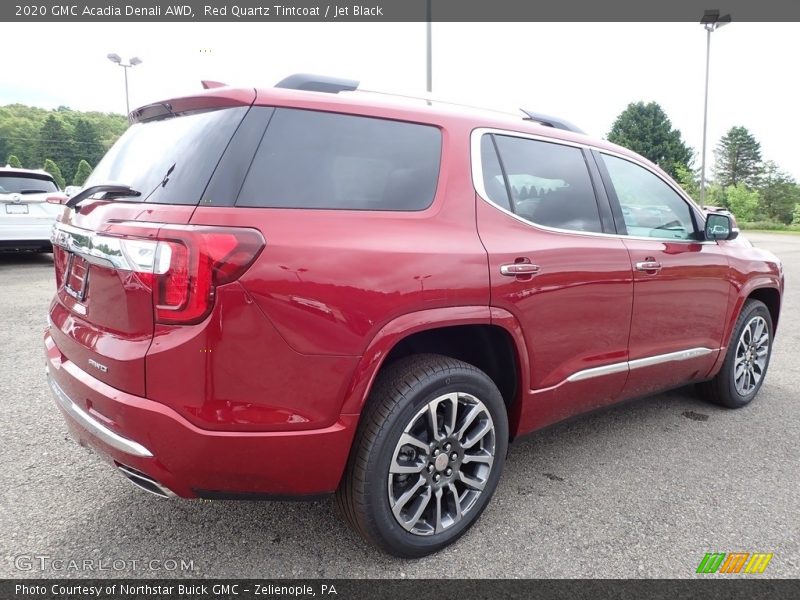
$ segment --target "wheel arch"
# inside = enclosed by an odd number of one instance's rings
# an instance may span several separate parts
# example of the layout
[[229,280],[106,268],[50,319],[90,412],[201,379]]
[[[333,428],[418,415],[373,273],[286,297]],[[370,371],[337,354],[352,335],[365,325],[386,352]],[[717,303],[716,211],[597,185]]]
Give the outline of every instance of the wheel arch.
[[740,289],[733,307],[728,316],[728,321],[725,328],[723,342],[716,362],[707,376],[712,377],[718,373],[724,362],[727,350],[730,344],[735,325],[745,303],[749,299],[761,300],[768,307],[773,325],[773,336],[776,329],[781,306],[782,291],[783,287],[781,278],[776,277],[753,279]]
[[770,313],[773,329],[773,335],[776,330],[780,314],[781,302],[781,295],[778,289],[774,287],[759,287],[752,290],[748,295],[746,299],[755,299],[764,303],[767,307]]
[[422,353],[440,354],[472,364],[486,373],[497,385],[505,402],[509,419],[509,433],[512,438],[516,430],[523,392],[527,387],[527,354],[519,325],[511,314],[485,306],[425,310],[403,315],[385,325],[371,341],[356,368],[342,407],[342,414],[361,414],[377,376],[383,368],[402,357]]

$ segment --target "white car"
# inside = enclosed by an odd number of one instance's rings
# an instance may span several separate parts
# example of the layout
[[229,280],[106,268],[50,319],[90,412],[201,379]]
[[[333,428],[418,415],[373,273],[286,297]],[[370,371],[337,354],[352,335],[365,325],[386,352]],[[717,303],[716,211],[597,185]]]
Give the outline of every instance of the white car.
[[63,207],[59,204],[47,203],[47,197],[60,192],[52,176],[45,171],[14,168],[7,166],[0,168],[0,250],[30,250],[48,252],[52,250],[50,238],[52,228]]

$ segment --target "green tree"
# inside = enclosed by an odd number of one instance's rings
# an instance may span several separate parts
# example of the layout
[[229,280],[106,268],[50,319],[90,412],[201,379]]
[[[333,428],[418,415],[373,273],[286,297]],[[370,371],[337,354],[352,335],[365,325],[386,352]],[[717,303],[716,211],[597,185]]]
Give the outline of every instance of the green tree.
[[42,125],[39,132],[39,154],[42,159],[49,158],[58,165],[64,165],[63,175],[69,180],[73,176],[72,169],[69,165],[77,164],[79,159],[75,156],[74,147],[71,134],[62,119],[51,114]]
[[761,210],[768,219],[786,224],[792,223],[793,218],[793,211],[796,203],[800,202],[800,189],[792,177],[780,169],[774,161],[765,161],[764,170],[759,182],[759,191],[761,198]]
[[677,176],[677,165],[689,169],[694,151],[683,142],[680,131],[673,128],[671,122],[662,108],[655,102],[646,103],[640,102],[630,103],[614,122],[608,136],[608,140],[640,154],[658,165],[673,176]]
[[757,187],[762,170],[762,161],[760,144],[745,127],[734,126],[720,140],[714,152],[716,160],[713,171],[717,182],[725,188],[743,183],[750,188]]
[[43,169],[47,172],[52,175],[56,183],[62,191],[65,187],[65,180],[59,167],[54,161],[50,159],[45,159]]
[[79,164],[71,185],[82,186],[88,177],[91,173],[92,168],[86,160],[81,160]]
[[22,168],[22,165],[19,159],[16,155],[12,154],[8,156],[7,165],[14,168]]
[[792,224],[799,225],[800,225],[800,203],[796,204],[793,211],[793,217]]
[[[128,121],[123,115],[108,113],[74,111],[66,107],[60,107],[56,110],[50,110],[18,104],[0,106],[0,156],[16,155],[24,168],[38,168],[46,158],[51,158],[64,167],[75,168],[82,158],[91,164],[97,164],[99,159],[125,130],[128,126]],[[51,115],[61,123],[66,133],[67,143],[60,133],[56,131],[56,138],[42,136],[42,128]],[[59,148],[67,148],[72,144],[72,154],[64,157],[56,156],[54,144],[43,143],[43,141],[57,138]]]
[[85,119],[81,118],[75,122],[73,140],[76,154],[91,165],[99,162],[105,152],[94,126],[94,125]]
[[675,180],[679,183],[686,193],[696,201],[699,201],[700,196],[699,181],[695,173],[689,168],[680,164],[676,164],[675,169]]
[[4,157],[11,153],[18,157],[23,167],[31,168],[41,165],[43,161],[37,156],[38,148],[38,132],[41,125],[40,120],[26,116],[19,115],[13,106],[0,108],[0,148]]
[[750,222],[755,221],[758,215],[760,197],[758,192],[754,190],[749,190],[743,182],[725,189],[726,193],[727,205],[739,221]]
[[728,205],[726,195],[726,190],[717,184],[707,184],[706,189],[705,205],[717,207],[728,208]]

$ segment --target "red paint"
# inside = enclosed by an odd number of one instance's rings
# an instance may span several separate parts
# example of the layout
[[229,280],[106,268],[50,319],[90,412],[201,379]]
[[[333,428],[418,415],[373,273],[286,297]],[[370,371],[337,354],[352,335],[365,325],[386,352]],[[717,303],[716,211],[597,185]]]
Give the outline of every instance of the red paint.
[[721,347],[729,297],[734,291],[728,276],[728,257],[724,248],[716,243],[693,243],[652,240],[626,239],[625,244],[629,251],[633,263],[653,258],[663,266],[659,272],[653,273],[634,270],[635,285],[629,347],[630,361],[697,347],[715,349],[714,353],[694,360],[680,361],[630,370],[623,397],[636,397],[707,376],[717,357],[716,350]]
[[[336,111],[433,124],[441,129],[443,142],[440,180],[432,206],[420,213],[176,206],[88,201],[78,213],[66,209],[61,221],[89,231],[163,239],[160,224],[254,230],[264,240],[263,249],[249,268],[220,279],[195,275],[210,303],[193,313],[201,321],[180,325],[160,317],[151,279],[92,264],[87,300],[79,306],[65,290],[67,255],[57,247],[55,256],[57,291],[49,310],[52,323],[44,337],[50,374],[77,404],[116,432],[149,448],[156,458],[137,459],[105,445],[66,417],[77,436],[109,458],[148,474],[180,495],[192,498],[197,490],[297,495],[332,491],[337,487],[369,389],[393,347],[412,333],[455,325],[491,325],[502,328],[513,342],[518,392],[508,416],[515,436],[604,405],[717,373],[741,304],[753,290],[765,286],[782,292],[783,282],[776,258],[743,242],[690,243],[566,233],[529,226],[477,197],[471,180],[470,133],[475,127],[495,127],[586,144],[585,137],[510,118],[401,100],[393,103],[346,95],[213,88],[194,97],[169,101],[175,110],[256,104]],[[714,353],[695,359],[569,382],[573,373],[694,347],[713,348]],[[537,276],[501,276],[500,265],[529,261],[541,266]],[[161,306],[186,301],[181,289],[163,288]],[[632,265],[651,257],[663,265],[659,273],[638,272]],[[635,156],[606,142],[591,142],[595,147]],[[180,241],[191,253],[197,240],[181,235]],[[123,225],[124,220],[157,224],[146,228]],[[107,367],[107,373],[90,366],[89,359]]]

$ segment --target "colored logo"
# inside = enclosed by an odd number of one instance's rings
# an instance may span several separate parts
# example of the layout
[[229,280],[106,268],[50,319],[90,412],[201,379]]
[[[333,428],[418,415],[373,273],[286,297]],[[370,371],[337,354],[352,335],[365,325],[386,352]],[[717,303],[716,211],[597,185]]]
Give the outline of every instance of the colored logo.
[[773,557],[773,553],[748,553],[744,552],[730,553],[706,553],[696,570],[697,573],[709,574],[711,573],[732,574],[736,573],[757,574],[763,573]]

